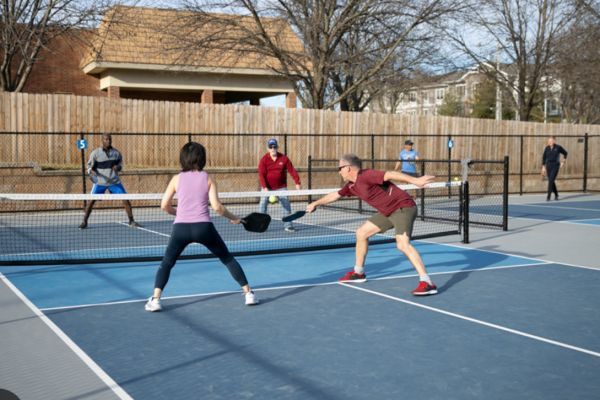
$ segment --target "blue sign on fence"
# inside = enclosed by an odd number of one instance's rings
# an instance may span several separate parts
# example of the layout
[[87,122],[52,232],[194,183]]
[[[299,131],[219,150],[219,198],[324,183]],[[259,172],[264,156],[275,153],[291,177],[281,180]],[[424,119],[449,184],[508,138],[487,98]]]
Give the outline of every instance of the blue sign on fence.
[[87,140],[85,139],[81,139],[77,140],[77,148],[81,150],[83,150],[87,148]]
[[453,148],[454,144],[454,143],[453,139],[448,139],[448,148],[451,149]]

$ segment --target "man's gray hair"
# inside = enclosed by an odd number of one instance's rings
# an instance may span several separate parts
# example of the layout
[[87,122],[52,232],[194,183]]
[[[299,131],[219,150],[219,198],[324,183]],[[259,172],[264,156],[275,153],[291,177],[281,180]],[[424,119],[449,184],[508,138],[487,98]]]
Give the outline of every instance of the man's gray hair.
[[349,165],[350,165],[360,169],[362,165],[362,161],[357,155],[353,154],[344,154],[340,159]]

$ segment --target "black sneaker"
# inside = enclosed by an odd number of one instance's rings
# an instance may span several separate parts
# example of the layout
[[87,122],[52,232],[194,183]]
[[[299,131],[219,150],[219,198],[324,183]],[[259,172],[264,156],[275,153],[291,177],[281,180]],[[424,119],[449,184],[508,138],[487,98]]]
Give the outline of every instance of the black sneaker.
[[132,228],[139,228],[142,226],[135,221],[131,221],[130,223],[129,221],[129,227]]
[[87,227],[87,222],[86,221],[82,222],[79,226],[79,229],[86,229]]

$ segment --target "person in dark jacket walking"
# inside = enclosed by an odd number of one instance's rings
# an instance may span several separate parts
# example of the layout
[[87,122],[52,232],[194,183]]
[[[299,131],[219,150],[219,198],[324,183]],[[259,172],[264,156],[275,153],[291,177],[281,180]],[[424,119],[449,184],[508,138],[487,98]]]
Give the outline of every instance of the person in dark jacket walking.
[[[548,138],[548,144],[544,149],[542,161],[542,171],[541,169],[542,176],[547,176],[548,182],[547,196],[546,200],[550,201],[552,192],[555,196],[555,200],[558,200],[559,196],[555,181],[557,177],[560,168],[565,164],[568,153],[564,148],[556,143],[554,135]],[[563,155],[562,159],[559,155]]]

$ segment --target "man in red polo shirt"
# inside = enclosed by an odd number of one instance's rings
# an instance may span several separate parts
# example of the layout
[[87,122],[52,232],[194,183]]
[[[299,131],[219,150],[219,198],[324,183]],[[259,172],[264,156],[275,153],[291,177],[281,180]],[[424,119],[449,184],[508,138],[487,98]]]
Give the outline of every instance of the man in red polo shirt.
[[[287,172],[293,177],[296,189],[300,189],[300,179],[297,172],[294,168],[292,163],[287,156],[278,151],[278,144],[276,139],[272,138],[267,141],[268,152],[260,159],[258,167],[259,180],[262,191],[274,191],[287,190]],[[289,200],[284,196],[278,196],[274,192],[270,197],[276,196],[284,211],[284,216],[291,215],[291,208]],[[261,197],[259,208],[259,212],[266,213],[269,197]],[[290,232],[296,232],[291,222],[285,222],[284,227],[285,231]]]
[[420,280],[418,287],[412,291],[412,295],[430,295],[437,294],[437,288],[428,275],[421,257],[417,250],[410,243],[413,226],[417,213],[416,204],[410,195],[396,186],[392,181],[401,181],[422,187],[434,180],[433,176],[414,177],[397,171],[383,171],[368,169],[361,169],[361,161],[356,155],[348,154],[340,159],[338,169],[341,176],[347,183],[339,191],[333,192],[307,205],[307,212],[313,212],[318,206],[327,204],[346,196],[357,196],[373,207],[378,211],[356,231],[356,262],[354,268],[343,276],[339,281],[346,282],[366,282],[364,264],[368,248],[368,239],[375,234],[386,231],[394,227],[397,247],[409,260],[418,273]]

